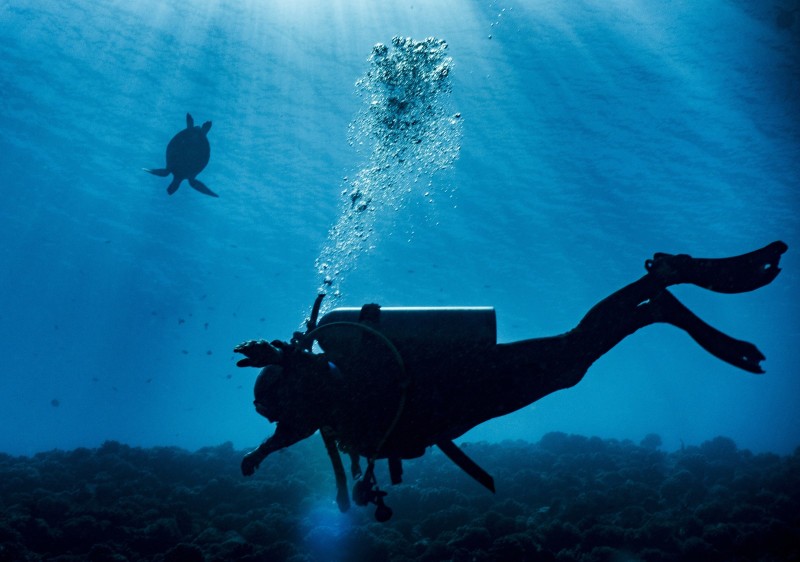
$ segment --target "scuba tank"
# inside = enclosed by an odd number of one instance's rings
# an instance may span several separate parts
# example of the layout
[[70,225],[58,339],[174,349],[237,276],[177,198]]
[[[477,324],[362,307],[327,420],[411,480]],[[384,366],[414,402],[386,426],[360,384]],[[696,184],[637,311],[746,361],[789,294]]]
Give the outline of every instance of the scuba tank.
[[330,362],[336,366],[349,396],[373,407],[355,408],[347,418],[351,425],[342,429],[345,441],[359,443],[358,449],[367,457],[379,454],[402,414],[409,387],[413,386],[415,376],[438,377],[441,373],[457,371],[476,361],[496,346],[496,320],[494,307],[382,307],[376,304],[367,304],[359,308],[336,308],[323,315],[306,337],[316,342]]
[[[317,323],[317,327],[336,324],[345,327],[353,324],[362,323],[378,331],[393,344],[404,358],[445,352],[449,355],[460,355],[496,345],[496,315],[493,307],[379,307],[375,304],[359,308],[336,308],[323,315]],[[323,351],[349,348],[355,343],[351,340],[360,336],[360,331],[351,329],[320,329],[315,338]]]
[[[320,431],[334,466],[341,511],[348,509],[344,473],[337,449],[355,451],[368,457],[368,468],[353,488],[353,499],[357,505],[364,506],[371,502],[376,505],[375,519],[383,523],[392,516],[392,511],[384,502],[385,492],[379,489],[374,473],[375,462],[403,414],[415,367],[435,358],[449,362],[468,361],[496,345],[496,315],[493,307],[382,307],[376,304],[367,304],[359,308],[335,308],[317,320],[323,294],[319,294],[314,304],[305,335],[297,332],[291,341],[302,349],[310,350],[315,341],[336,368],[351,397],[362,398],[364,408],[355,408],[334,434],[327,430]],[[466,455],[451,441],[440,441],[435,443],[454,463],[488,489],[494,493],[494,479]],[[388,456],[391,484],[401,483],[402,468],[400,456]]]

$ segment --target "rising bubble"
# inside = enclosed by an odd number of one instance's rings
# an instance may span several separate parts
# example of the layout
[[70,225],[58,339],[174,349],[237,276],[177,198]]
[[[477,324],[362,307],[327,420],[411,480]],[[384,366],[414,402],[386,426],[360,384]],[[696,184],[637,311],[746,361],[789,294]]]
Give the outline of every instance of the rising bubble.
[[432,189],[431,176],[436,171],[451,166],[459,154],[461,138],[461,114],[450,110],[452,58],[446,55],[447,42],[431,37],[418,41],[410,38],[394,37],[390,46],[378,44],[373,47],[367,72],[356,83],[357,94],[365,101],[349,127],[349,138],[351,145],[367,154],[367,160],[354,177],[344,179],[340,216],[329,232],[327,241],[316,262],[317,270],[322,280],[318,290],[329,294],[325,308],[332,307],[341,297],[341,285],[347,273],[355,268],[358,256],[374,248],[375,225],[387,215],[402,210],[411,196],[430,198]]

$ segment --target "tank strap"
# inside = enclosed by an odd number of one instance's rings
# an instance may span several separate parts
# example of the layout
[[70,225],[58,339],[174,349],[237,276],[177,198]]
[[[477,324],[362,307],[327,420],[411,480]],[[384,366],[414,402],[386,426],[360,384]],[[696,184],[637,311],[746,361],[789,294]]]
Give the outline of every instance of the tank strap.
[[435,443],[444,454],[460,468],[482,485],[495,494],[494,481],[492,476],[483,469],[469,457],[450,440],[445,440]]
[[402,461],[400,457],[388,457],[388,465],[390,476],[391,484],[396,485],[402,483],[402,476],[403,472],[402,465]]

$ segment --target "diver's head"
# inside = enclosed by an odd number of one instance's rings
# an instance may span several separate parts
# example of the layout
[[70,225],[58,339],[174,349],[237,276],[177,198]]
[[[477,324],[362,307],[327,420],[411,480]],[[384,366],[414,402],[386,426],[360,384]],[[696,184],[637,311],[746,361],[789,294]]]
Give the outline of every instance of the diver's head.
[[282,391],[285,386],[285,375],[283,367],[276,365],[269,365],[260,372],[255,382],[254,389],[254,405],[257,412],[272,422],[278,421],[281,416]]
[[309,356],[281,365],[269,365],[263,368],[255,381],[254,390],[254,405],[258,413],[272,422],[281,422],[294,424],[305,423],[318,419],[330,402],[329,365],[326,361]]

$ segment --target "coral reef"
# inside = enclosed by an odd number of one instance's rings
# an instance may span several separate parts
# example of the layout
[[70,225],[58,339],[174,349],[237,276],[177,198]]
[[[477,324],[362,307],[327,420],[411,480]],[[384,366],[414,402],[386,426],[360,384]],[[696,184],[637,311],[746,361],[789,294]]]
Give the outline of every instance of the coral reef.
[[[498,492],[495,496],[480,488],[436,450],[406,464],[405,483],[387,488],[395,516],[386,524],[375,523],[370,510],[355,508],[343,515],[335,509],[333,476],[322,443],[316,437],[270,458],[252,480],[239,476],[239,462],[243,453],[226,444],[192,452],[170,447],[138,448],[108,441],[98,448],[40,453],[28,458],[0,454],[0,562],[33,560],[74,561],[318,561],[572,561],[639,560],[649,562],[688,560],[800,560],[800,447],[792,455],[752,454],[724,436],[674,452],[663,452],[659,436],[647,435],[640,444],[550,432],[538,442],[466,443],[465,450],[495,476]],[[386,471],[377,478],[388,484]]]

